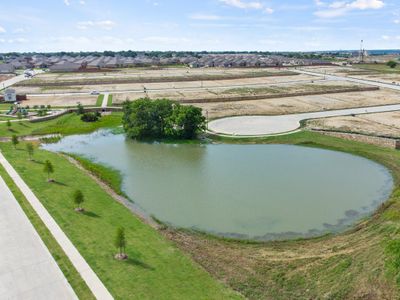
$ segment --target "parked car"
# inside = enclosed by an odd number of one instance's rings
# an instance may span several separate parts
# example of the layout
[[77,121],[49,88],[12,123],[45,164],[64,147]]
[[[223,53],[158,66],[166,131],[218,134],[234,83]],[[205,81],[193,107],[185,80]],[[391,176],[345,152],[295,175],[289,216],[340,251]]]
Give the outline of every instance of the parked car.
[[91,92],[91,95],[97,95],[101,94],[97,91],[95,90]]

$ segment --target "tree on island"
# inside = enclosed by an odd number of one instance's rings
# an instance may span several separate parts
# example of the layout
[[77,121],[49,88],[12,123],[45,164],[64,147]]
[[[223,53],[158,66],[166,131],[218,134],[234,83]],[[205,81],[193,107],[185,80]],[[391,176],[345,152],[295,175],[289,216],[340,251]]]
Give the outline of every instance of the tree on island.
[[123,118],[123,126],[128,137],[135,139],[156,139],[161,138],[184,139],[193,139],[197,137],[198,133],[205,130],[206,126],[206,120],[202,113],[202,109],[192,106],[184,106],[174,101],[163,99],[152,100],[145,98],[133,102],[125,101],[123,108],[124,113]]
[[120,260],[124,260],[128,258],[127,254],[125,252],[126,245],[125,230],[123,227],[121,227],[117,229],[117,233],[114,242],[115,247],[118,249],[118,253],[115,256],[116,259]]
[[84,210],[81,206],[81,205],[84,201],[84,195],[81,190],[76,190],[73,195],[73,199],[74,203],[78,206],[75,209],[75,211],[79,212],[83,212]]
[[50,180],[50,176],[53,172],[54,174],[54,168],[52,164],[49,160],[46,160],[45,162],[43,171],[47,174],[47,180],[48,182],[52,182],[55,180],[51,179]]
[[13,135],[11,141],[14,147],[15,150],[16,148],[19,143],[18,137],[15,135]]
[[7,120],[6,126],[7,125],[9,132],[11,129],[12,124],[11,124],[10,120]]
[[34,150],[34,147],[32,143],[27,143],[26,145],[26,149],[28,153],[29,157],[29,158],[32,162],[33,158]]

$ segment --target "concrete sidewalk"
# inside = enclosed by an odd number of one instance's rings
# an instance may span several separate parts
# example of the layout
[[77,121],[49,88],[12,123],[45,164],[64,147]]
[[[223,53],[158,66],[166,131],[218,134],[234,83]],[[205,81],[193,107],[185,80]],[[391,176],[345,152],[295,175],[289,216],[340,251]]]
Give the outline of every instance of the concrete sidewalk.
[[301,121],[305,120],[332,117],[377,113],[386,112],[400,111],[400,104],[394,104],[392,105],[386,105],[345,109],[335,110],[329,110],[317,112],[270,116],[242,116],[222,118],[211,121],[208,125],[209,130],[214,133],[230,136],[256,136],[277,135],[294,131],[300,129]]
[[103,95],[104,97],[102,103],[102,108],[106,108],[108,104],[109,94],[110,93],[104,93]]
[[0,177],[0,264],[0,299],[78,299],[74,292],[45,245],[2,178]]
[[[6,159],[0,151],[0,163],[5,169],[14,182],[24,195],[33,208],[66,254],[93,294],[98,299],[113,299],[112,296],[93,270],[91,268],[75,247],[45,208],[27,185]],[[52,299],[60,299],[56,297]]]

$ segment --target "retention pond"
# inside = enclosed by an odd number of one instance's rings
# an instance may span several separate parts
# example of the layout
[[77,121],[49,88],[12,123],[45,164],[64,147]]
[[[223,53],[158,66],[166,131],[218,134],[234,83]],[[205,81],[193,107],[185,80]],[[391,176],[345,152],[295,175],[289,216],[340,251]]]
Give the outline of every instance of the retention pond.
[[317,236],[324,233],[340,231],[372,212],[389,197],[393,186],[393,180],[389,171],[379,164],[364,158],[340,152],[297,146],[283,145],[189,144],[144,143],[127,140],[123,134],[116,135],[106,131],[101,131],[88,135],[79,135],[67,137],[55,144],[44,145],[43,149],[77,154],[120,171],[123,177],[123,191],[148,214],[174,226],[195,229],[229,237],[265,240]]

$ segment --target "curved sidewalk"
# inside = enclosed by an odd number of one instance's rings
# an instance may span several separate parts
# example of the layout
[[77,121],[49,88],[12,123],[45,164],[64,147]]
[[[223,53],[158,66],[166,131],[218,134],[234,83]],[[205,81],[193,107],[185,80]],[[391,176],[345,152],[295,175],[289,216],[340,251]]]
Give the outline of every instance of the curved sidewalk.
[[356,108],[336,110],[325,111],[305,113],[273,116],[244,116],[223,118],[212,121],[208,124],[208,127],[211,132],[218,134],[234,136],[259,136],[274,135],[291,132],[299,129],[301,121],[310,119],[314,119],[339,116],[343,116],[365,114],[385,112],[400,111],[400,104],[393,105],[388,105]]
[[[75,247],[55,221],[31,190],[26,184],[15,170],[6,159],[0,151],[0,163],[5,169],[14,182],[21,191],[56,240],[81,276],[86,283],[93,294],[98,299],[113,299],[112,296],[104,285]],[[52,299],[58,299],[57,297]]]

